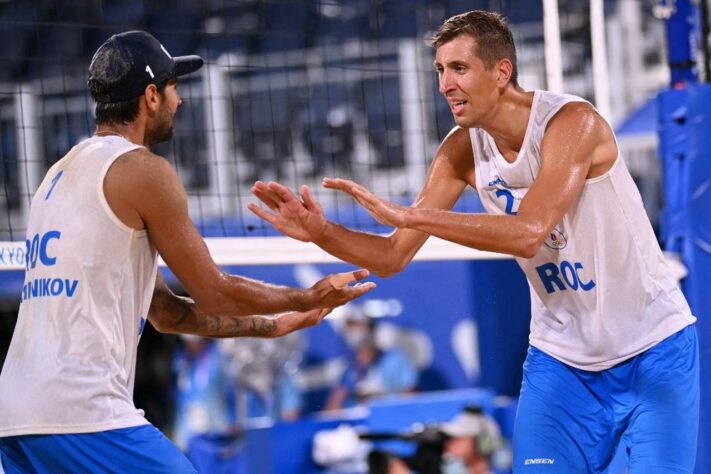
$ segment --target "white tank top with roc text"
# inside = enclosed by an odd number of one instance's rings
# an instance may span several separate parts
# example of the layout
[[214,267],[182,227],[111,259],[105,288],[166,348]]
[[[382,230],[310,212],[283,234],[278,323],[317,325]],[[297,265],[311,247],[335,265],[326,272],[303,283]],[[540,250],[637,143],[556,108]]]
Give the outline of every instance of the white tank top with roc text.
[[50,169],[32,200],[26,240],[28,258],[17,323],[0,378],[0,436],[34,434],[94,432],[140,425],[148,422],[132,402],[137,348],[152,297],[157,269],[157,255],[145,232],[129,228],[113,213],[104,195],[103,184],[108,169],[117,158],[138,146],[119,136],[91,137],[80,143]]
[[[547,238],[538,253],[531,259],[516,258],[529,282],[532,310],[529,343],[564,363],[586,370],[604,370],[642,352],[695,321],[685,299],[664,259],[643,206],[640,194],[626,167],[620,154],[607,174],[586,180],[581,194]],[[535,91],[529,122],[521,149],[514,163],[507,162],[498,150],[493,138],[482,129],[470,128],[478,193],[487,212],[494,214],[513,214],[538,175],[541,163],[541,143],[549,120],[567,103],[584,100],[574,96]]]

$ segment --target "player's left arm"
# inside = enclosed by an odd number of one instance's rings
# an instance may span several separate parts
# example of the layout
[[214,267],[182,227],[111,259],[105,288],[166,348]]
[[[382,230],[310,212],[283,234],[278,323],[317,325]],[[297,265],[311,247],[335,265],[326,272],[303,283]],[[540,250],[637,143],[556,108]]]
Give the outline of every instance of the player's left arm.
[[156,278],[156,283],[149,311],[148,318],[151,323],[160,333],[184,333],[216,338],[233,337],[259,337],[270,338],[283,336],[294,331],[319,324],[332,309],[315,309],[303,312],[296,311],[283,313],[271,316],[261,315],[240,316],[219,314],[205,314],[191,298],[175,295],[166,284],[159,271]]
[[550,121],[541,144],[541,167],[534,183],[521,201],[516,215],[496,215],[461,213],[431,209],[403,209],[403,226],[426,232],[437,237],[477,249],[510,254],[530,259],[536,254],[549,234],[579,196],[587,178],[601,174],[612,166],[617,155],[615,142],[609,127],[589,103],[576,102],[565,105]]

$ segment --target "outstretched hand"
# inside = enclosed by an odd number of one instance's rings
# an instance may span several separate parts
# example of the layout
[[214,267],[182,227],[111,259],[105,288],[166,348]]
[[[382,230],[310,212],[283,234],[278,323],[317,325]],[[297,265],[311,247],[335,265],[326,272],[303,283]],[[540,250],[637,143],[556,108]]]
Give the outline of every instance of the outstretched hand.
[[274,337],[280,337],[295,331],[314,326],[320,324],[324,317],[330,313],[333,308],[316,308],[311,310],[302,312],[295,311],[284,313],[277,315],[277,319],[279,320],[279,329],[274,335]]
[[372,193],[365,187],[350,180],[337,178],[324,178],[323,183],[324,187],[341,191],[350,195],[363,207],[367,210],[369,214],[379,222],[385,225],[396,227],[404,227],[409,207],[399,205],[378,197]]
[[312,241],[323,233],[327,222],[320,204],[314,199],[307,185],[302,186],[300,190],[300,200],[291,190],[279,183],[275,182],[265,183],[258,180],[251,189],[252,193],[273,212],[267,211],[255,204],[249,203],[248,208],[255,214],[289,237],[306,242]]
[[349,284],[361,281],[369,276],[369,271],[364,269],[359,270],[329,275],[319,281],[306,291],[310,293],[311,307],[322,308],[333,308],[344,304],[362,295],[376,287],[375,282],[358,283],[352,286]]

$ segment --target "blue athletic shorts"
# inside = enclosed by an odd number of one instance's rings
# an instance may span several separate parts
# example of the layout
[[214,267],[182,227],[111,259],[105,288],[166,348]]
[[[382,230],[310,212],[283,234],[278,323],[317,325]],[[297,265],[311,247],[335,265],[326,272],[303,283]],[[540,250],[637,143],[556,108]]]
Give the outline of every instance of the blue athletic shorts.
[[694,326],[688,326],[643,353],[609,369],[597,372],[585,371],[568,366],[534,347],[530,347],[524,366],[522,387],[516,418],[513,445],[514,473],[604,473],[618,446],[629,454],[629,474],[692,473],[695,465],[699,419],[699,362],[697,334]]
[[151,424],[134,427],[93,433],[44,435],[29,435],[0,438],[0,456],[5,474],[26,473],[50,473],[54,474],[69,473],[191,473],[197,472],[181,451]]

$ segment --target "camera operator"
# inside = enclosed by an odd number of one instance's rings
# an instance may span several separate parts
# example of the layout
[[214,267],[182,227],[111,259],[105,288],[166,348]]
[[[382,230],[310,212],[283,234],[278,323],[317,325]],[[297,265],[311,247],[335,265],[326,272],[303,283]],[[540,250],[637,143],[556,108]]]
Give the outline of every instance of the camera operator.
[[494,419],[488,416],[478,407],[468,407],[449,422],[442,425],[439,430],[445,435],[445,439],[442,460],[442,474],[487,474],[492,472],[491,461],[495,453],[503,447],[503,442],[499,427]]
[[490,474],[492,470],[492,457],[505,446],[496,420],[486,415],[479,406],[468,406],[450,421],[440,425],[428,426],[419,432],[399,435],[398,438],[416,442],[417,450],[414,456],[402,458],[383,451],[372,451],[369,457],[369,474],[409,474],[415,472],[421,474]]

